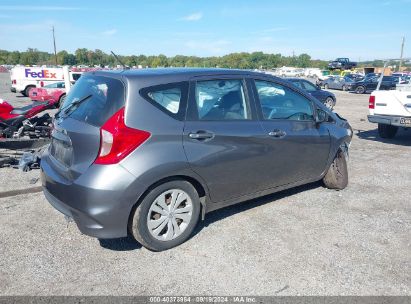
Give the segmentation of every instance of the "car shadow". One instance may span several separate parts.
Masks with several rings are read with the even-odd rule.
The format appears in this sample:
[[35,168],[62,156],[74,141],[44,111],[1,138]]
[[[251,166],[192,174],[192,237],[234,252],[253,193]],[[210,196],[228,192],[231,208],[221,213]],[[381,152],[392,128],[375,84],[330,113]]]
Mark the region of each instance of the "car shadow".
[[[285,197],[309,190],[317,188],[322,186],[322,182],[316,182],[300,186],[268,195],[255,199],[246,201],[211,212],[207,214],[204,221],[200,221],[189,239],[201,232],[201,230],[209,225],[236,214],[242,212],[249,210]],[[99,239],[100,246],[106,249],[114,251],[129,251],[141,249],[142,245],[136,242],[132,236],[113,239]]]
[[411,146],[411,132],[406,130],[400,127],[395,137],[391,139],[383,138],[379,137],[378,133],[378,129],[370,130],[364,131],[366,130],[356,130],[355,133],[356,136],[361,139],[379,142],[390,144],[405,146]]
[[366,92],[361,94],[354,92],[356,91],[345,91],[351,94],[360,95],[369,95],[372,93],[369,91]]
[[209,225],[231,216],[272,202],[280,199],[306,191],[322,187],[322,181],[312,183],[285,190],[271,194],[258,198],[246,201],[233,205],[220,209],[213,211],[207,214],[204,221],[201,221],[194,231],[194,235],[198,233],[205,227]]
[[99,242],[101,247],[114,251],[129,251],[138,249],[142,248],[142,245],[135,241],[133,237],[129,236],[127,237],[111,239],[98,239]]

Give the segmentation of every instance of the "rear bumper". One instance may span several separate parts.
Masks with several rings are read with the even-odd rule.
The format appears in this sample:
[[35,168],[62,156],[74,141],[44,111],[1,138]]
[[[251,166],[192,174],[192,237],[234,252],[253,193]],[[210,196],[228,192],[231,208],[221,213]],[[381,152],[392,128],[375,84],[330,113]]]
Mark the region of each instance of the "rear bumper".
[[87,171],[74,181],[70,182],[59,174],[54,168],[52,161],[46,152],[43,156],[41,162],[41,177],[44,195],[51,205],[60,212],[73,219],[81,232],[90,236],[102,239],[124,237],[128,235],[128,222],[131,211],[138,198],[136,191],[138,192],[139,188],[136,184],[136,178],[119,165],[109,166],[91,166]]
[[368,121],[372,123],[376,123],[390,125],[401,127],[411,127],[410,125],[406,125],[403,123],[401,123],[402,120],[400,119],[405,118],[410,118],[408,117],[401,116],[381,115],[368,115]]

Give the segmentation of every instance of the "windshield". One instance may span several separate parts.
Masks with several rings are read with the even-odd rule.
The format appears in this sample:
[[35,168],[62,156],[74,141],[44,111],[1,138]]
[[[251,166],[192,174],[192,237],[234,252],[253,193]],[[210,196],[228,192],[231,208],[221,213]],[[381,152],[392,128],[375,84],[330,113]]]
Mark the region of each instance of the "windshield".
[[[125,101],[124,86],[122,82],[116,79],[102,76],[91,76],[82,76],[72,88],[60,110],[64,112],[66,110],[70,110],[70,117],[97,126],[103,125],[108,119],[110,117],[124,105]],[[84,99],[84,102],[79,102]],[[79,105],[73,105],[77,103]]]
[[65,88],[65,83],[63,82],[59,82],[57,83],[49,84],[44,86],[43,88]]

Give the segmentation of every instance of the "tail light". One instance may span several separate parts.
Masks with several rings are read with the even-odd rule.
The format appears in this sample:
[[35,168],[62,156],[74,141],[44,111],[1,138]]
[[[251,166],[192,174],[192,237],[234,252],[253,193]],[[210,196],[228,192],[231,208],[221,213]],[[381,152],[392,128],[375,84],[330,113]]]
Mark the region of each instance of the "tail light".
[[16,80],[12,80],[12,84],[14,84],[14,85],[18,82]]
[[42,87],[44,87],[44,82],[42,80],[40,83],[41,88]]
[[94,163],[105,165],[118,163],[147,140],[152,135],[148,132],[141,130],[130,128],[125,125],[124,118],[124,108],[122,108],[108,119],[100,129],[100,147],[98,156]]
[[375,96],[371,95],[369,98],[369,109],[375,109]]

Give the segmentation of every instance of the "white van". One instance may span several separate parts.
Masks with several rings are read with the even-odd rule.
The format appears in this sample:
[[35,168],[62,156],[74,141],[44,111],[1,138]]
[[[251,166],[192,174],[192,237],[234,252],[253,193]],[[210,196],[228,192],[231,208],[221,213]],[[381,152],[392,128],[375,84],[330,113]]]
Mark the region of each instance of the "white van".
[[63,69],[61,68],[35,67],[25,66],[17,66],[12,68],[10,72],[11,80],[11,92],[21,92],[23,95],[28,96],[29,92],[32,88],[42,86],[56,82],[62,81],[64,80],[63,73]]

